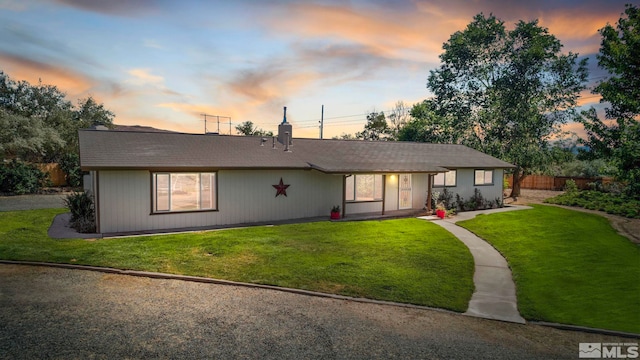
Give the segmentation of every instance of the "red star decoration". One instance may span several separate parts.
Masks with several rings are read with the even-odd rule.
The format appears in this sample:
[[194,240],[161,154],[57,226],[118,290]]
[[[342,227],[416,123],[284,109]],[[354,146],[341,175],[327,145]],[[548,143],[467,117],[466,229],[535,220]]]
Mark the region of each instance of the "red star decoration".
[[287,196],[286,191],[286,189],[291,185],[285,185],[283,182],[282,178],[281,177],[279,184],[273,185],[272,185],[277,191],[275,197],[277,197],[280,195],[284,195],[285,197]]

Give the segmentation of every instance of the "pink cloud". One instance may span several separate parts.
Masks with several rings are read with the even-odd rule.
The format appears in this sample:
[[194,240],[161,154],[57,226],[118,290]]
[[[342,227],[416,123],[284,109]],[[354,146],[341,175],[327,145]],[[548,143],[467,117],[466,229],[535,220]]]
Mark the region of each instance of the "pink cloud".
[[24,80],[32,84],[36,84],[40,81],[45,84],[54,85],[66,92],[73,97],[80,97],[87,96],[88,93],[97,83],[92,79],[69,69],[59,66],[44,63],[32,60],[24,57],[7,54],[0,54],[0,61],[3,65],[3,69],[12,79],[17,81]]

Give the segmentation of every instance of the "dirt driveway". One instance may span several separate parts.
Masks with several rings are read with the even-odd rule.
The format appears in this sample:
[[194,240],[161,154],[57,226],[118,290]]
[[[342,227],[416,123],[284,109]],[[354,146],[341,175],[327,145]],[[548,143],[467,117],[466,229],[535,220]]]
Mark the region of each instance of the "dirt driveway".
[[193,359],[213,358],[274,359],[368,359],[372,358],[433,359],[522,359],[577,358],[579,342],[638,342],[633,339],[562,330],[534,325],[522,325],[482,319],[444,312],[322,298],[270,290],[172,280],[152,279],[87,271],[16,265],[0,265],[0,359],[24,359],[41,358],[64,359],[160,358]]

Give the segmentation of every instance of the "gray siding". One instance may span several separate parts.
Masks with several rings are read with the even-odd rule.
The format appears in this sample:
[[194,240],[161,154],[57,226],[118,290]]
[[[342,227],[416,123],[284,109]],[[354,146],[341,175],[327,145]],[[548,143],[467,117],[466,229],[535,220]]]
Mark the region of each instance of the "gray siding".
[[346,216],[354,214],[375,213],[382,213],[382,201],[371,201],[369,202],[354,202],[345,204],[345,212]]
[[[98,207],[98,221],[101,233],[109,233],[203,227],[272,221],[323,216],[328,216],[332,206],[342,204],[343,194],[343,176],[326,174],[313,170],[218,170],[218,211],[182,213],[151,214],[151,173],[145,170],[100,171],[94,187],[99,192]],[[486,199],[502,198],[503,169],[494,169],[494,185],[474,186],[474,169],[457,169],[457,185],[446,188],[454,194],[458,193],[467,200],[473,195],[474,189],[478,188]],[[428,173],[412,174],[412,208],[417,210],[426,207]],[[385,185],[385,211],[398,210],[398,174],[387,174]],[[345,203],[345,214],[382,213],[382,201],[377,202]],[[271,186],[278,183],[282,176],[284,183],[290,185],[285,196],[275,197],[276,190]],[[434,187],[434,191],[442,191],[444,187]]]
[[[497,198],[503,199],[503,179],[504,169],[486,169],[494,171],[493,178],[493,185],[474,185],[474,173],[475,169],[457,169],[457,182],[455,187],[447,187],[446,189],[454,194],[454,201],[455,199],[455,194],[458,194],[466,200],[467,200],[474,195],[474,189],[477,188],[485,199],[494,200]],[[445,187],[439,187],[434,186],[433,191],[442,192],[445,188]]]
[[412,209],[421,209],[425,208],[427,198],[428,184],[428,178],[429,174],[419,173],[421,174],[412,174]]
[[[342,176],[325,174],[315,171],[283,170],[231,170],[218,172],[218,211],[183,213],[151,214],[151,176],[149,171],[134,170],[130,171],[99,171],[99,210],[100,232],[105,233],[151,230],[160,230],[191,227],[200,227],[293,219],[320,216],[328,216],[332,206],[342,203]],[[278,183],[282,176],[284,183],[290,185],[285,196],[275,197],[276,190],[271,186]]]

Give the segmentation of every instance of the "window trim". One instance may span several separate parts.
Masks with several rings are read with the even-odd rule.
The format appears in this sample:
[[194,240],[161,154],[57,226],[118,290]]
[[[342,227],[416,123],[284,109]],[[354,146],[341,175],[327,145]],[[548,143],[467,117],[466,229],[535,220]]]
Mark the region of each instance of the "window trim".
[[[345,186],[343,195],[346,203],[365,203],[380,202],[384,201],[385,191],[384,183],[385,181],[385,176],[382,174],[378,174],[372,173],[370,174],[364,173],[360,174],[353,174],[345,175]],[[357,185],[356,176],[374,176],[374,185],[373,192],[375,197],[376,184],[375,180],[376,176],[380,176],[380,185],[382,192],[381,197],[372,199],[362,200],[357,200],[357,194],[356,187]],[[347,199],[347,180],[349,177],[353,177],[353,200]]]
[[[494,181],[495,173],[495,169],[474,169],[474,186],[491,186],[495,185],[495,179]],[[483,183],[477,183],[476,180],[476,174],[478,171],[482,171],[483,173]],[[491,182],[489,183],[484,182],[484,180],[486,177],[486,172],[488,172],[489,171],[492,173],[491,178]]]
[[[191,213],[218,212],[219,199],[218,182],[218,171],[150,171],[150,181],[151,185],[150,190],[151,194],[150,198],[151,202],[150,207],[150,215],[180,214]],[[213,187],[214,195],[214,203],[212,204],[212,208],[199,209],[181,210],[156,210],[157,204],[157,174],[164,174],[169,175],[169,181],[171,181],[171,175],[176,174],[196,174],[200,176],[200,191],[198,196],[201,196],[201,190],[202,184],[201,182],[202,174],[214,174],[214,183]],[[169,191],[169,209],[171,208],[171,191]]]
[[[457,179],[458,181],[457,170],[459,169],[452,169],[445,173],[441,173],[444,174],[444,181],[443,185],[437,185],[435,182],[435,177],[437,174],[434,175],[433,184],[432,188],[433,187],[436,188],[457,187]],[[446,185],[447,181],[446,174],[450,172],[455,172],[455,181],[454,185]]]

